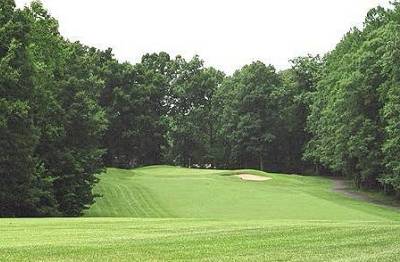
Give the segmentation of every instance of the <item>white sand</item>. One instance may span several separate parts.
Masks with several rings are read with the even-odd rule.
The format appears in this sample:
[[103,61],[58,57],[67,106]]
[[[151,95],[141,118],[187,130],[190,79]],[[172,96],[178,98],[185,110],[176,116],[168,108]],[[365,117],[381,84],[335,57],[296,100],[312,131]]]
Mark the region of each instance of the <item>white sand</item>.
[[260,176],[248,174],[240,174],[238,175],[234,175],[236,176],[242,179],[242,180],[253,181],[264,181],[272,179],[273,178]]

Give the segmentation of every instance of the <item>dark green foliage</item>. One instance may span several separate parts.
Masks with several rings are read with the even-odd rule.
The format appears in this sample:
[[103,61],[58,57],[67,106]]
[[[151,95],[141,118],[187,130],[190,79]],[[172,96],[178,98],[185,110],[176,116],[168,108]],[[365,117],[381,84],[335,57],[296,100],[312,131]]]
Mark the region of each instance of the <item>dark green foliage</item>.
[[275,162],[280,171],[297,173],[308,172],[312,168],[310,164],[302,160],[304,147],[312,136],[306,131],[306,120],[309,114],[309,109],[311,102],[311,94],[315,91],[316,85],[319,80],[323,64],[319,57],[306,56],[297,58],[292,61],[292,68],[281,72],[280,75],[283,82],[283,87],[277,93],[278,104],[280,119],[280,126],[279,135],[274,142],[273,146],[276,158]]
[[63,77],[58,83],[60,88],[59,99],[63,114],[62,118],[63,128],[63,134],[58,138],[57,145],[57,149],[54,156],[53,163],[58,163],[52,168],[53,176],[56,174],[56,179],[54,185],[56,198],[62,211],[66,215],[79,215],[82,210],[93,202],[92,188],[96,180],[95,174],[102,172],[102,156],[104,152],[100,147],[100,140],[106,127],[107,122],[104,111],[97,102],[100,92],[103,87],[103,81],[96,76],[95,65],[93,62],[98,54],[92,50],[88,50],[77,43],[71,44],[65,49],[67,54],[65,64],[62,71]]
[[400,13],[400,7],[397,2],[394,11],[385,13],[382,16],[390,20],[381,30],[384,45],[380,48],[384,54],[380,58],[382,66],[382,71],[385,75],[385,83],[381,85],[379,89],[382,106],[380,110],[381,120],[384,126],[383,135],[384,140],[382,146],[383,162],[384,168],[379,180],[383,185],[385,191],[389,193],[395,192],[400,198],[400,73],[399,68],[400,64],[400,35],[398,30]]
[[224,77],[223,73],[212,68],[205,68],[202,61],[197,57],[187,62],[183,58],[178,57],[175,62],[177,66],[176,73],[177,77],[172,81],[171,92],[170,110],[168,115],[169,129],[168,135],[170,148],[169,159],[175,163],[186,166],[197,165],[206,165],[215,164],[215,160],[211,151],[216,135],[216,125],[217,117],[214,113],[212,107],[212,102],[214,94]]
[[38,159],[33,155],[34,149],[38,142],[39,137],[38,130],[34,125],[34,94],[30,91],[33,84],[33,72],[27,50],[28,44],[27,40],[30,29],[30,25],[21,11],[14,11],[14,5],[12,1],[1,1],[0,6],[1,13],[0,24],[1,39],[0,46],[0,162],[0,216],[23,216],[40,215],[41,211],[40,202],[40,188],[36,180],[41,180],[41,175],[38,169],[39,163]]
[[218,99],[222,101],[218,110],[220,111],[220,136],[226,146],[225,153],[228,158],[226,162],[243,167],[258,167],[263,170],[265,160],[271,158],[273,150],[270,146],[276,137],[279,130],[278,124],[279,122],[275,93],[282,85],[280,78],[272,66],[267,66],[260,62],[255,62],[242,68],[224,82]]
[[400,12],[400,7],[396,3],[393,10],[385,10],[381,8],[372,9],[368,14],[362,31],[355,29],[348,33],[338,46],[326,58],[326,62],[321,79],[317,86],[317,90],[313,95],[313,101],[310,115],[308,119],[308,128],[313,136],[307,148],[305,156],[317,163],[321,164],[337,173],[352,177],[358,186],[378,188],[380,181],[387,192],[398,191],[399,171],[398,165],[400,157],[398,146],[400,129],[398,116],[399,96],[399,74],[398,69],[399,36],[398,31]]
[[103,151],[100,147],[100,140],[107,123],[104,111],[97,102],[104,83],[99,77],[95,61],[99,55],[97,51],[84,47],[78,43],[72,44],[62,39],[58,32],[58,25],[37,2],[33,2],[30,8],[15,11],[12,3],[2,1],[0,69],[0,143],[1,147],[0,158],[0,216],[35,216],[64,215],[73,216],[81,214],[82,210],[93,202],[92,188],[96,180],[95,175],[102,171],[103,165],[101,159]]
[[165,116],[168,109],[168,105],[167,101],[170,88],[172,62],[168,54],[164,53],[159,54],[146,55],[142,58],[142,62],[134,66],[128,64],[114,65],[112,69],[113,74],[109,76],[108,82],[110,83],[108,93],[103,93],[102,99],[108,113],[110,121],[110,126],[104,138],[104,144],[107,148],[106,162],[110,165],[125,167],[130,167],[139,165],[160,163],[161,159],[161,150],[166,144],[165,138],[166,128]]

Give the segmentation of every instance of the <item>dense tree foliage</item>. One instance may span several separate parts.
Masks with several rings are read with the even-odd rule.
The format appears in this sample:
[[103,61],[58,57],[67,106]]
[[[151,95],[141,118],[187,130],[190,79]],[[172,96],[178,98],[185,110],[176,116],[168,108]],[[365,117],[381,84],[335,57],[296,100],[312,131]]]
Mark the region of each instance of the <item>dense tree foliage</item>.
[[398,163],[400,158],[399,149],[400,124],[398,110],[400,104],[399,95],[399,74],[398,70],[399,34],[398,30],[400,13],[400,6],[396,3],[391,11],[380,8],[373,9],[368,13],[363,30],[354,29],[350,31],[332,52],[327,55],[321,78],[312,97],[313,102],[308,120],[308,130],[313,134],[305,153],[305,157],[328,168],[333,172],[343,175],[353,177],[358,186],[374,188],[383,186],[387,192],[394,191],[398,192],[399,187],[398,180],[400,176]]
[[240,70],[236,71],[233,75],[224,82],[218,95],[220,101],[215,109],[220,112],[220,129],[219,136],[224,140],[223,144],[227,147],[224,151],[227,157],[228,166],[232,165],[243,167],[253,166],[264,170],[264,161],[273,150],[271,147],[272,142],[276,137],[279,131],[278,124],[278,113],[275,95],[275,91],[282,86],[280,78],[272,66],[267,66],[260,62],[256,62],[245,66]]
[[99,55],[97,50],[85,47],[78,43],[69,43],[59,35],[57,21],[50,17],[40,4],[35,1],[30,7],[23,10],[16,10],[12,1],[1,1],[1,8],[1,86],[1,126],[1,153],[0,161],[1,179],[0,214],[6,216],[80,215],[84,208],[93,203],[92,188],[96,180],[95,174],[99,173],[103,167],[101,159],[103,152],[100,145],[102,134],[106,127],[107,121],[104,110],[97,101],[104,84],[98,75],[97,60]]
[[205,68],[202,61],[198,57],[194,57],[191,61],[185,61],[182,57],[177,57],[176,62],[176,77],[172,80],[171,89],[171,99],[169,102],[169,111],[167,117],[169,126],[168,133],[169,147],[168,160],[182,165],[191,166],[192,164],[203,165],[213,162],[210,149],[215,138],[215,126],[216,120],[212,113],[212,102],[213,96],[223,79],[224,74],[212,68]]
[[161,163],[189,166],[256,168],[284,172],[349,176],[360,187],[381,189],[388,193],[400,195],[400,32],[400,5],[396,3],[388,10],[379,7],[368,12],[363,29],[353,28],[332,51],[323,57],[306,56],[293,59],[291,68],[277,73],[273,66],[257,61],[245,66],[230,76],[205,64],[197,55],[188,61],[180,56],[173,58],[164,52],[144,55],[138,64],[122,63],[115,59],[111,49],[103,51],[68,41],[59,34],[57,21],[49,15],[38,1],[23,9],[16,9],[13,0],[2,0],[0,7],[0,216],[79,216],[95,199],[92,189],[106,165],[126,168]]
[[311,94],[315,91],[322,67],[322,62],[319,56],[314,57],[309,56],[305,57],[299,57],[291,61],[293,68],[279,72],[283,82],[283,87],[278,90],[277,98],[278,110],[280,117],[278,136],[273,145],[275,158],[273,162],[279,171],[292,172],[312,172],[312,168],[311,163],[302,160],[305,144],[312,138],[306,128],[306,121],[309,114],[309,110],[311,102]]
[[33,87],[33,69],[28,52],[28,36],[30,29],[29,22],[21,10],[14,11],[15,6],[13,1],[0,1],[0,8],[0,89],[0,187],[0,214],[8,216],[13,215],[21,216],[36,213],[36,208],[39,203],[38,186],[41,182],[42,171],[38,160],[33,153],[39,138],[39,130],[34,124],[34,114],[33,109],[35,105],[36,91]]

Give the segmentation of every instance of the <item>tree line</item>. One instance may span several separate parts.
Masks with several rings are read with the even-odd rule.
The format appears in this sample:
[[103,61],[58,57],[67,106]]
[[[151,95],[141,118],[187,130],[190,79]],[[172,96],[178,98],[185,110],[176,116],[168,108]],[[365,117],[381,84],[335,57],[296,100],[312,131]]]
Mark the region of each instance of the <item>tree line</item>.
[[222,168],[254,168],[278,172],[346,176],[352,178],[357,186],[382,190],[389,194],[400,194],[400,30],[400,6],[395,2],[391,9],[375,8],[368,13],[362,30],[355,28],[345,35],[336,48],[324,56],[306,56],[293,59],[291,68],[278,72],[273,66],[257,61],[243,67],[230,76],[208,66],[197,56],[187,60],[180,56],[172,57],[164,52],[144,55],[138,64],[121,63],[114,57],[111,49],[101,50],[62,38],[58,30],[58,22],[36,1],[28,7],[17,9],[13,0],[0,0],[0,216],[78,216],[95,201],[93,187],[107,166],[126,168],[163,163],[177,165]]

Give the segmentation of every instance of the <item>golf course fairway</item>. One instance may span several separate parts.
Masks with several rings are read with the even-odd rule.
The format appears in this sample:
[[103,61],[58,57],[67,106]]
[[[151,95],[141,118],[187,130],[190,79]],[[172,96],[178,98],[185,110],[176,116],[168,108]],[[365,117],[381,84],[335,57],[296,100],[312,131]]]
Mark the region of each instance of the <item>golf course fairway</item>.
[[267,173],[253,170],[237,170],[233,171],[192,169],[166,166],[151,166],[129,170],[111,168],[101,176],[95,192],[102,195],[90,209],[81,218],[0,219],[0,261],[140,261],[144,260],[159,261],[171,260],[244,261],[395,261],[400,259],[400,212],[394,208],[385,207],[348,197],[332,190],[333,182],[328,178]]

